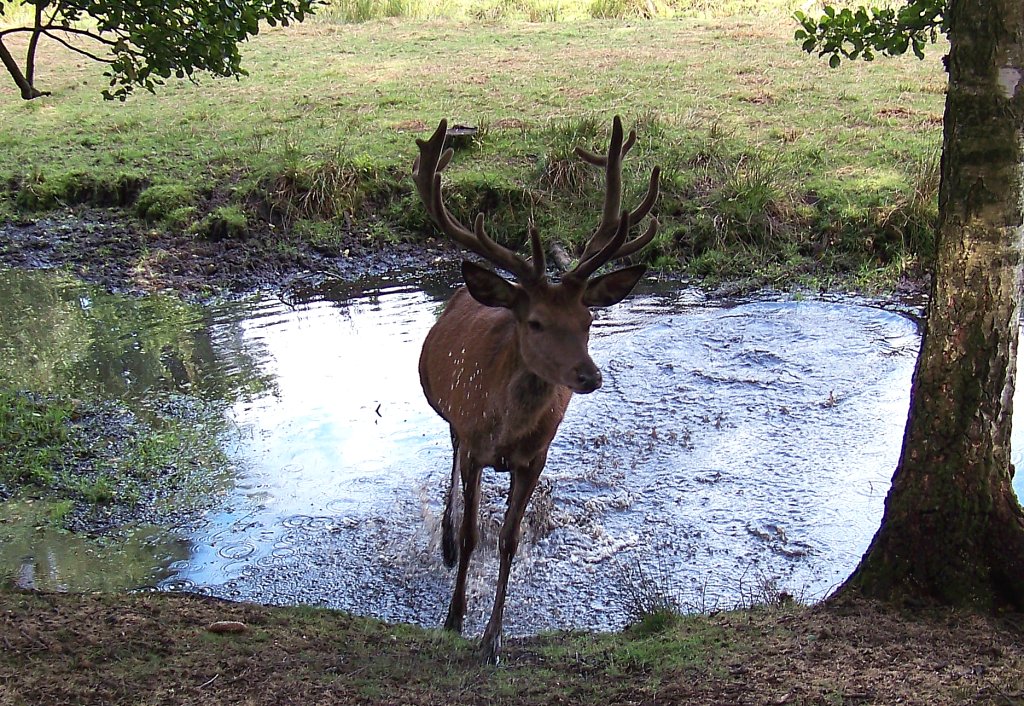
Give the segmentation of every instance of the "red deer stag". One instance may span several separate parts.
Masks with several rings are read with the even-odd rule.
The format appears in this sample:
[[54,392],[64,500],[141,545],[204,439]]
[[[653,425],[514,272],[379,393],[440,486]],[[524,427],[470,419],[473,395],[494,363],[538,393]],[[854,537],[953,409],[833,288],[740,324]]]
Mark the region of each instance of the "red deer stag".
[[[426,209],[441,230],[459,244],[515,276],[515,284],[471,261],[461,263],[466,285],[456,292],[425,339],[419,363],[420,380],[429,405],[449,423],[453,448],[453,467],[442,522],[444,563],[451,568],[458,559],[458,573],[444,628],[461,633],[466,606],[465,592],[468,564],[478,541],[479,493],[482,469],[486,466],[511,474],[507,507],[499,538],[500,569],[493,608],[483,636],[483,656],[495,663],[500,647],[505,596],[511,564],[517,549],[523,515],[546,461],[548,451],[573,393],[590,394],[602,385],[601,373],[587,352],[592,315],[588,308],[614,305],[627,296],[645,272],[645,266],[633,265],[590,279],[603,264],[635,253],[654,239],[659,224],[653,217],[645,233],[628,240],[630,228],[648,214],[657,199],[659,168],[653,169],[646,198],[635,210],[621,212],[622,160],[636,140],[635,131],[624,142],[621,121],[615,116],[607,157],[576,148],[579,158],[606,171],[606,190],[602,219],[575,266],[556,283],[547,280],[542,243],[534,226],[529,229],[533,257],[526,259],[493,241],[485,232],[483,213],[476,217],[472,231],[455,219],[443,204],[440,173],[452,158],[453,150],[444,148],[447,124],[443,119],[429,141],[417,140],[419,155],[413,167],[413,178]],[[457,480],[461,478],[464,512],[457,544],[452,515]]]

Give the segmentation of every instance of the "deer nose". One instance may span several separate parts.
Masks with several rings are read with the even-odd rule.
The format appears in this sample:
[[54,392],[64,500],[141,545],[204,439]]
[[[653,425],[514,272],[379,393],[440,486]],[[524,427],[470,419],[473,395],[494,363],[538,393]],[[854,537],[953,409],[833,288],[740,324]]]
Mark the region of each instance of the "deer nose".
[[602,383],[602,376],[600,370],[592,366],[582,366],[576,369],[576,383],[575,392],[586,394],[594,391],[601,387]]

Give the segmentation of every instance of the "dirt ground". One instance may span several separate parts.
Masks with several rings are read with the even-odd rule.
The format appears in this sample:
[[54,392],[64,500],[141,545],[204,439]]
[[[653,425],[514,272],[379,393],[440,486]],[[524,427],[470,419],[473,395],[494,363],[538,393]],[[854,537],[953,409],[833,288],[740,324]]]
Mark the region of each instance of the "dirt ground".
[[693,616],[653,634],[627,631],[617,636],[558,634],[510,641],[498,668],[479,664],[473,642],[451,638],[440,632],[386,624],[321,609],[262,607],[178,594],[82,595],[0,592],[0,705],[121,704],[270,704],[735,704],[739,705],[830,704],[989,704],[1005,706],[1024,704],[1024,639],[1021,617],[998,619],[941,611],[907,613],[862,601],[808,608],[798,606]]

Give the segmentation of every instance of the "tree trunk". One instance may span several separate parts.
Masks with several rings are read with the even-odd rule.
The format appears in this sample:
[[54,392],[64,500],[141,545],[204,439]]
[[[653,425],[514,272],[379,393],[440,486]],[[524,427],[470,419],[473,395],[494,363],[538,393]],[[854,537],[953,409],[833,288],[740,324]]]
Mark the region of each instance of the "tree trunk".
[[1010,428],[1018,338],[1024,205],[1022,198],[1024,146],[1024,0],[952,0],[949,9],[949,85],[945,110],[937,262],[923,344],[912,384],[910,410],[902,450],[880,528],[857,569],[840,589],[881,598],[1024,610],[1024,515],[1011,487]]
[[0,40],[0,61],[5,67],[19,88],[22,99],[29,100],[49,94],[48,92],[42,92],[34,88],[32,84],[21,71],[17,63],[5,45]]

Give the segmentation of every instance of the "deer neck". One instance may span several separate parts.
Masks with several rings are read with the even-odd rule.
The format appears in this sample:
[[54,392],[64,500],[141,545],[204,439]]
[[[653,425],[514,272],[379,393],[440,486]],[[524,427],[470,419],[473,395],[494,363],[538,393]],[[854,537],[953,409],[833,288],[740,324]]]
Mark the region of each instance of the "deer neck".
[[[504,429],[506,437],[518,434],[526,434],[534,431],[544,416],[549,415],[560,405],[558,398],[563,397],[568,398],[568,388],[551,383],[543,379],[526,367],[519,352],[515,337],[512,335],[512,343],[507,350],[509,355],[513,357],[514,363],[508,382]],[[562,409],[558,409],[558,415],[560,419]],[[559,395],[560,390],[564,395]]]

